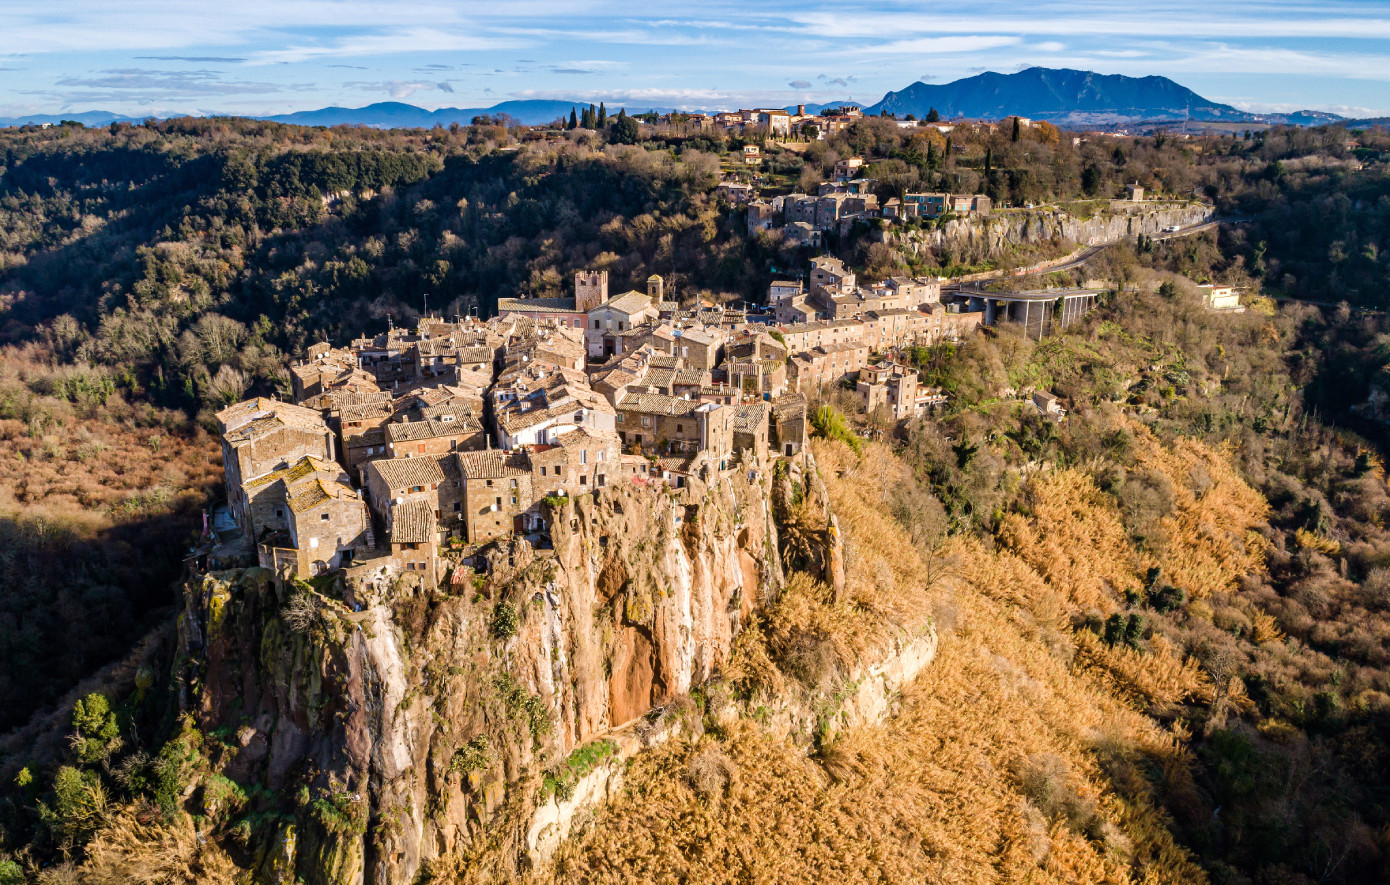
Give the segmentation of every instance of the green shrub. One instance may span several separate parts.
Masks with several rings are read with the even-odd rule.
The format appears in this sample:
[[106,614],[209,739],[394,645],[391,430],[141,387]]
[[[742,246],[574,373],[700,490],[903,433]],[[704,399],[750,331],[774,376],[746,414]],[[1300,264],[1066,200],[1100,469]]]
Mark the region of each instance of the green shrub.
[[0,861],[0,885],[24,885],[25,879],[22,868],[15,861],[9,860]]
[[467,744],[456,751],[451,761],[450,770],[465,775],[471,772],[485,769],[491,765],[492,759],[490,743],[485,734],[480,734],[471,739]]
[[507,601],[499,600],[494,607],[491,622],[491,631],[494,638],[500,641],[505,641],[515,636],[519,628],[519,619],[516,607]]
[[121,745],[119,727],[108,700],[103,694],[95,692],[77,701],[73,708],[72,721],[76,734],[72,744],[79,761],[88,764],[96,764],[110,757]]
[[811,417],[811,422],[814,428],[823,436],[828,439],[839,440],[847,445],[858,454],[862,454],[863,448],[863,442],[850,427],[846,418],[838,409],[828,405],[821,405]]

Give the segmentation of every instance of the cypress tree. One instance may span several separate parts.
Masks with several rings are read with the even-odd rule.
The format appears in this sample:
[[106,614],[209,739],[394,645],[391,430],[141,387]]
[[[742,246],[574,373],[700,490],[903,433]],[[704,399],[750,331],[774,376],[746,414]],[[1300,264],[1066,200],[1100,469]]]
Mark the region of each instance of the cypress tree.
[[985,174],[988,178],[992,173],[992,148],[987,148],[985,159]]
[[579,124],[577,116],[576,109],[572,107],[567,128],[571,130],[577,129]]
[[1015,116],[1013,119],[1013,127],[1011,140],[1016,143],[1020,140],[1021,134],[1021,122],[1019,117]]
[[605,106],[603,102],[600,102],[597,119],[597,128],[601,129],[606,127],[607,121],[607,115]]

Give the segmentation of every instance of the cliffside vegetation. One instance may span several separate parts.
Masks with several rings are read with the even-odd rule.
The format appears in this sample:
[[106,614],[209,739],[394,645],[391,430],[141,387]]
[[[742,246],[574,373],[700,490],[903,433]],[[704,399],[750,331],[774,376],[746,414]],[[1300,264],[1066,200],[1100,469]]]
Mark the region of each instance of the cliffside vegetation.
[[[690,702],[699,730],[635,760],[624,793],[535,877],[609,881],[683,870],[689,877],[1075,881],[1360,882],[1387,878],[1390,543],[1383,429],[1351,413],[1390,364],[1385,319],[1358,311],[1256,300],[1245,315],[1206,314],[1186,278],[1250,284],[1281,296],[1386,308],[1385,134],[1278,130],[1247,138],[1054,141],[1046,128],[1015,140],[917,137],[872,119],[803,151],[770,146],[769,175],[809,188],[842,156],[862,152],[884,188],[984,189],[1014,202],[1107,197],[1127,179],[1175,196],[1200,190],[1245,223],[1203,237],[1114,248],[1084,272],[1122,290],[1081,326],[1038,344],[1005,329],[912,354],[925,379],[952,394],[947,411],[871,443],[855,436],[852,398],[827,396],[817,425],[854,444],[818,442],[817,457],[848,544],[844,591],[801,576],[742,634],[722,683]],[[339,340],[423,309],[488,312],[498,296],[559,294],[577,267],[609,268],[616,289],[660,271],[682,296],[753,297],[806,257],[771,237],[745,238],[740,217],[710,196],[730,140],[665,132],[636,147],[585,135],[552,142],[493,126],[422,132],[319,130],[220,120],[0,132],[0,440],[0,730],[40,717],[6,741],[0,797],[0,881],[211,881],[234,881],[244,846],[205,837],[237,828],[244,809],[269,807],[257,784],[218,780],[209,761],[233,753],[236,734],[201,734],[174,715],[171,584],[218,468],[201,418],[246,393],[285,390],[284,357],[322,335]],[[882,724],[790,743],[771,719],[723,717],[721,697],[833,699],[857,664],[883,651],[902,624],[929,617],[943,636],[937,659]],[[346,784],[305,805],[326,832],[354,832],[363,822]],[[899,258],[864,239],[841,245],[870,276],[900,268]],[[1030,387],[1059,393],[1072,414],[1053,423],[1017,395]],[[113,661],[117,691],[63,695]],[[789,542],[822,526],[793,507],[786,512]],[[453,758],[466,778],[485,750]],[[268,832],[277,821],[258,817],[241,833]]]

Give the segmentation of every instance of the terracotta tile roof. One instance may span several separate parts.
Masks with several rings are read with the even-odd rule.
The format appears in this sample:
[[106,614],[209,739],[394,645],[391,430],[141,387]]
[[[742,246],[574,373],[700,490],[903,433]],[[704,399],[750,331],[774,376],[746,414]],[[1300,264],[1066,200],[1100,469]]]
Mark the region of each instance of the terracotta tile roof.
[[345,447],[351,448],[384,444],[387,436],[383,427],[367,428],[360,433],[347,436],[343,439]]
[[651,298],[646,294],[634,290],[615,297],[604,305],[616,311],[629,315],[637,313],[652,306]]
[[456,454],[457,461],[464,477],[471,479],[530,475],[530,471],[526,456],[522,453],[494,449],[477,452],[465,452]]
[[301,406],[261,397],[226,407],[216,414],[218,421],[230,431],[261,421],[264,428],[270,426],[264,423],[274,418],[275,425],[310,430],[321,430],[325,427],[318,411]]
[[757,403],[735,405],[734,428],[736,432],[755,433],[761,426],[765,426],[770,408],[765,403]]
[[316,477],[312,480],[296,483],[287,497],[287,502],[292,511],[296,513],[301,513],[335,496],[328,491],[322,479]]
[[807,402],[804,396],[800,394],[789,394],[778,398],[772,402],[773,413],[777,420],[781,421],[805,416]]
[[630,393],[618,403],[619,410],[662,416],[689,415],[702,404],[698,401],[651,393]]
[[426,501],[412,500],[393,505],[391,509],[391,542],[396,543],[428,543],[433,540],[437,530],[433,509]]
[[376,402],[366,404],[340,407],[339,418],[342,422],[350,422],[390,418],[393,409],[389,403]]
[[491,347],[478,345],[460,348],[457,355],[458,363],[491,363],[496,355]]
[[435,459],[428,457],[396,458],[368,462],[365,469],[376,471],[390,490],[422,486],[427,486],[445,481],[445,475]]
[[245,488],[249,490],[264,487],[278,480],[285,480],[288,484],[327,468],[324,461],[312,456],[304,456],[292,464],[259,476],[244,483]]
[[462,476],[457,460],[456,453],[450,453],[434,457],[447,481],[452,482],[460,480]]
[[443,421],[433,418],[423,421],[393,423],[386,426],[387,437],[391,443],[423,440],[458,436],[481,431],[481,425],[476,418],[470,417],[452,421]]
[[571,297],[559,298],[499,298],[497,308],[499,313],[511,311],[525,312],[570,313],[575,312],[575,300]]

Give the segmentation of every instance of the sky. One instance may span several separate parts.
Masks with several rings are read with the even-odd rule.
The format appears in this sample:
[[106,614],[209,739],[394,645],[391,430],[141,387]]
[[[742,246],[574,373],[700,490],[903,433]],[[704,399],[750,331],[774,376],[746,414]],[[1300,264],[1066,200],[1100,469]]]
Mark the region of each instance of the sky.
[[1168,76],[1205,97],[1250,111],[1328,110],[1349,116],[1390,115],[1390,0],[1147,0],[1035,0],[820,2],[702,0],[698,4],[549,0],[265,0],[5,0],[0,5],[0,116],[101,110],[133,115],[214,114],[265,115],[337,105],[353,107],[394,99],[426,107],[483,108],[508,99],[542,98],[620,102],[630,107],[712,109],[850,100],[868,104],[917,80],[939,84],[989,70],[1007,73],[1035,65],[1141,76]]

